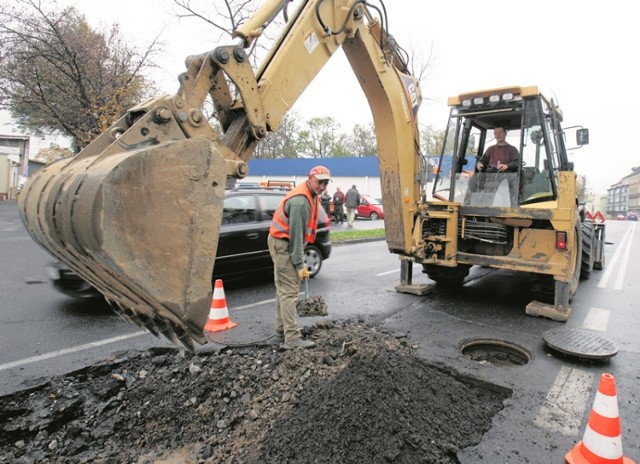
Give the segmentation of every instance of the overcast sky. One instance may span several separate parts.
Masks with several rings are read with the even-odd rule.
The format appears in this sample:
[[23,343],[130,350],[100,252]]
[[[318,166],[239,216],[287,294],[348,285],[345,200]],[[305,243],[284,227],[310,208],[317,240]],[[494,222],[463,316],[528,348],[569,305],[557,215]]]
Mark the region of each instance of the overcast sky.
[[[472,90],[513,85],[538,85],[559,102],[565,117],[564,126],[581,125],[590,129],[590,145],[570,153],[578,174],[586,175],[589,190],[606,194],[606,188],[631,172],[631,168],[640,164],[635,141],[637,131],[633,125],[636,99],[635,91],[640,81],[635,48],[640,44],[640,29],[637,25],[634,3],[621,0],[590,4],[575,0],[539,0],[533,3],[502,0],[459,1],[393,0],[386,2],[390,31],[405,49],[423,49],[426,57],[432,48],[435,58],[432,73],[421,89],[425,98],[419,114],[420,123],[444,130],[448,113],[447,97]],[[184,57],[211,49],[217,45],[214,32],[199,26],[195,20],[179,20],[170,14],[172,0],[65,0],[61,3],[74,5],[96,26],[119,22],[124,34],[135,43],[146,44],[159,33],[166,44],[166,53],[158,60],[162,68],[153,77],[167,94],[176,91],[178,74],[184,70]],[[293,108],[305,119],[317,116],[331,116],[338,120],[346,132],[356,123],[367,124],[372,121],[368,105],[342,53],[338,52]]]

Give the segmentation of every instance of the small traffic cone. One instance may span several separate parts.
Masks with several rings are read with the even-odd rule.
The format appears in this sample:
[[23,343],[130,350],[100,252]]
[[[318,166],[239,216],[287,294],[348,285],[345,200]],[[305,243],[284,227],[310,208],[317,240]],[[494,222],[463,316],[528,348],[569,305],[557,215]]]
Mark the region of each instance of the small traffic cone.
[[230,320],[225,297],[222,281],[220,278],[215,281],[214,289],[210,311],[209,318],[204,328],[205,331],[214,332],[225,330],[236,326],[238,325]]
[[583,438],[565,457],[566,462],[570,464],[635,464],[635,461],[623,456],[620,421],[617,400],[615,380],[613,374],[603,373],[601,378],[587,426]]

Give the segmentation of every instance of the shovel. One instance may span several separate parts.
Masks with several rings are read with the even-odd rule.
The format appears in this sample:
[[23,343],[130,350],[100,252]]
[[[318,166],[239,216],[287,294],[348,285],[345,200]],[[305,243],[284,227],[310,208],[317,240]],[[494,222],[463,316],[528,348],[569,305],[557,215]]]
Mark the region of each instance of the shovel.
[[328,315],[327,306],[325,302],[321,296],[311,296],[309,288],[309,278],[304,278],[304,292],[305,296],[304,299],[298,300],[296,304],[296,308],[297,312],[300,317],[323,316]]
[[309,283],[309,279],[308,277],[304,279],[305,289],[305,299],[306,299],[310,298]]

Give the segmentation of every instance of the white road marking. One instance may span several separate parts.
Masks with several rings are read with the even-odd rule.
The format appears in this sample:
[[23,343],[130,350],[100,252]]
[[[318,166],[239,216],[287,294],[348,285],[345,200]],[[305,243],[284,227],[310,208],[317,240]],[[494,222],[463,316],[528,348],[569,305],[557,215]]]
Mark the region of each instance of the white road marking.
[[144,331],[134,333],[111,338],[73,347],[55,351],[32,357],[0,365],[0,371],[1,371],[45,360],[54,358],[72,353],[78,352],[100,346],[125,340],[147,334],[150,332]]
[[598,284],[598,288],[603,288],[607,286],[609,279],[616,268],[616,265],[621,256],[623,256],[623,262],[615,284],[615,289],[621,289],[626,274],[632,239],[636,225],[635,223],[630,227],[628,228],[615,252],[611,262],[606,265],[606,269]]
[[[118,342],[149,333],[147,330],[134,333],[97,341],[86,344],[59,350],[32,357],[3,364],[0,365],[0,371],[22,366],[42,361],[93,348],[100,346]],[[233,310],[238,310],[247,309],[276,301],[275,298],[233,308]]]
[[595,330],[599,331],[606,332],[611,313],[612,311],[593,307],[589,311],[581,327],[581,328]]
[[630,255],[631,247],[633,240],[634,232],[635,234],[636,222],[630,228],[629,239],[625,245],[625,249],[623,255],[623,260],[621,264],[619,273],[614,286],[614,290],[621,290],[623,285],[624,279],[628,265]]
[[[397,269],[376,274],[376,277],[379,277],[396,273],[398,273],[400,272],[400,268]],[[421,264],[419,263],[414,263],[413,266],[421,266]]]
[[563,366],[560,371],[541,408],[534,421],[535,426],[567,436],[577,436],[580,432],[580,426],[587,407],[587,402],[593,382],[594,376],[588,372]]
[[[257,302],[241,306],[235,307],[234,306],[233,310],[237,310],[248,309],[259,306],[269,303],[273,303],[277,300],[274,298],[275,299],[264,300]],[[299,295],[304,295],[304,292],[299,292]]]

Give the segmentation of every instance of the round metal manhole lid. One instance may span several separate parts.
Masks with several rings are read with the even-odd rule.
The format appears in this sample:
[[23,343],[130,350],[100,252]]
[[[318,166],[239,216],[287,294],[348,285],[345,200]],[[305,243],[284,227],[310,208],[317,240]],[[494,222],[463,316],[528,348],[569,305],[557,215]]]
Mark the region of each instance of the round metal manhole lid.
[[552,348],[562,353],[583,358],[592,359],[606,359],[616,355],[618,351],[618,347],[610,340],[595,333],[579,329],[555,329],[546,331],[542,335],[543,341]]

